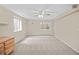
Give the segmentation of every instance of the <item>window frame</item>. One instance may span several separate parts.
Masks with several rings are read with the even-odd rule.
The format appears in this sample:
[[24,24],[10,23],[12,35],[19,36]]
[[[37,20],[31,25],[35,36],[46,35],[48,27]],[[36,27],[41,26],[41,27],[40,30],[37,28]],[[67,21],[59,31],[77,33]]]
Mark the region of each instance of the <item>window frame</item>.
[[17,32],[22,31],[22,19],[18,18],[20,17],[15,17],[15,15],[13,20],[14,24],[14,32]]

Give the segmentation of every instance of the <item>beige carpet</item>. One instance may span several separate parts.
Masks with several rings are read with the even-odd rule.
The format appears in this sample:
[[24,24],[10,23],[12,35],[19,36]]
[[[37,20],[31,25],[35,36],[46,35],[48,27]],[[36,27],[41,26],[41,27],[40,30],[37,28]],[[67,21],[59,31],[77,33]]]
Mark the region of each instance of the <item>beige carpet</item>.
[[75,55],[79,54],[77,53],[70,48],[66,45],[54,37],[52,36],[30,36],[24,40],[20,43],[16,45],[15,52],[12,54],[17,55]]

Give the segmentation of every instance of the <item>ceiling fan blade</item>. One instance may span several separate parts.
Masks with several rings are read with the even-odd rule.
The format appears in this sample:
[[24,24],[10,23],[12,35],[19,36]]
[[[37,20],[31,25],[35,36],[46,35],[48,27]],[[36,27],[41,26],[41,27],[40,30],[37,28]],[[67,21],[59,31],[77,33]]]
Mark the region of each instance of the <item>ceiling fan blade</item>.
[[38,16],[37,12],[36,14],[35,12],[34,16]]
[[55,13],[53,9],[53,11],[48,9],[46,9],[45,12],[51,13]]
[[53,11],[46,11],[44,12],[51,13],[56,13]]
[[43,14],[46,16],[52,15],[50,14]]
[[40,12],[41,14],[42,11],[43,10],[39,11],[41,10],[34,10],[35,13],[39,13]]

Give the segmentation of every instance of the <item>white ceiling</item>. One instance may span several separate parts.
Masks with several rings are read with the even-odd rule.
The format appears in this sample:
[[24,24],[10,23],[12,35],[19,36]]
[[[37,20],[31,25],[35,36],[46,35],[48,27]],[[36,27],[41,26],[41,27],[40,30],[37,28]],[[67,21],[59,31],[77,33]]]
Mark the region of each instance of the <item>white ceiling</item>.
[[43,10],[49,9],[51,12],[55,12],[53,13],[49,16],[46,16],[42,19],[44,20],[48,20],[53,19],[61,15],[67,11],[72,9],[72,5],[70,4],[5,4],[7,5],[2,5],[5,7],[16,13],[21,16],[26,18],[30,20],[33,19],[31,20],[36,20],[40,19],[40,18],[34,15],[34,11],[36,10],[40,10],[38,11]]

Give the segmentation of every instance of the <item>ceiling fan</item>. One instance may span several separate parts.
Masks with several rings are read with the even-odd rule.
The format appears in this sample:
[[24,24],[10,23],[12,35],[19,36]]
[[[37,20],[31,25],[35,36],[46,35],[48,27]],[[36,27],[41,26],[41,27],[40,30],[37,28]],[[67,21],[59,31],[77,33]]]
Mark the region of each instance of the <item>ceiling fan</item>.
[[49,16],[53,14],[54,12],[51,11],[47,9],[45,10],[40,10],[40,11],[38,10],[34,10],[34,16],[37,16],[39,18],[43,18],[45,16]]

